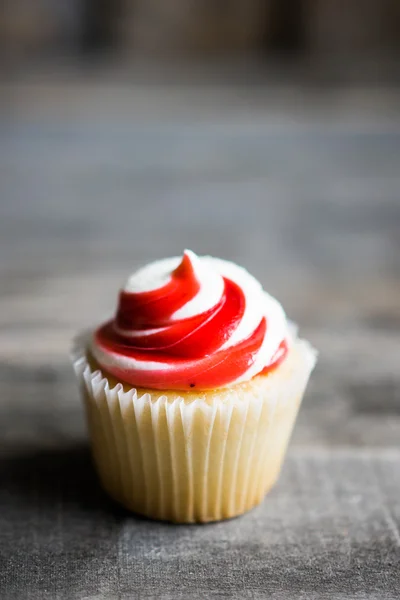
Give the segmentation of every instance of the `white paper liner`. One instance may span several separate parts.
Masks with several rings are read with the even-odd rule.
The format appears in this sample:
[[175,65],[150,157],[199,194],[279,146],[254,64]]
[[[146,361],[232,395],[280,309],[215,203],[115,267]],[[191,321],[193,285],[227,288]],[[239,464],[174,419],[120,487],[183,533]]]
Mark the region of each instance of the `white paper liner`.
[[153,390],[148,392],[120,384],[112,385],[100,370],[92,369],[87,359],[88,331],[75,339],[72,360],[85,402],[93,455],[104,488],[118,501],[133,511],[149,517],[179,522],[204,522],[236,516],[257,505],[277,479],[291,432],[307,381],[316,361],[316,351],[304,340],[295,340],[287,358],[278,368],[267,376],[259,376],[246,383],[215,391],[192,393]]

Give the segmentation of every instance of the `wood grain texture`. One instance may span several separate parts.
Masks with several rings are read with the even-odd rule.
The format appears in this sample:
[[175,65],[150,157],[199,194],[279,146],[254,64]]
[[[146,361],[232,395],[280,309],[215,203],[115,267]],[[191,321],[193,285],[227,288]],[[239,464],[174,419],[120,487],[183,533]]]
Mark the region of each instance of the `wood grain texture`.
[[[400,546],[399,529],[400,347],[400,104],[397,90],[355,89],[320,91],[301,88],[257,89],[241,86],[171,86],[73,80],[66,83],[17,82],[8,86],[2,124],[0,251],[0,468],[2,484],[0,498],[0,588],[7,597],[21,597],[29,587],[32,598],[275,598],[398,599]],[[321,354],[301,410],[282,480],[262,506],[242,519],[203,528],[175,528],[134,519],[107,504],[96,485],[88,459],[82,410],[67,356],[72,334],[112,313],[117,288],[134,268],[149,260],[179,253],[185,247],[237,261],[249,268],[280,301]]]
[[398,598],[399,570],[399,511],[392,499],[400,493],[398,470],[398,453],[390,451],[291,452],[279,483],[263,504],[243,517],[213,525],[191,526],[175,526],[139,519],[110,504],[98,489],[87,451],[76,447],[28,455],[2,463],[0,471],[3,484],[0,498],[7,511],[0,514],[3,553],[0,580],[3,598],[20,598],[28,589],[32,600],[60,598],[182,599],[200,600],[204,598],[285,600],[289,598],[311,599],[372,600]]

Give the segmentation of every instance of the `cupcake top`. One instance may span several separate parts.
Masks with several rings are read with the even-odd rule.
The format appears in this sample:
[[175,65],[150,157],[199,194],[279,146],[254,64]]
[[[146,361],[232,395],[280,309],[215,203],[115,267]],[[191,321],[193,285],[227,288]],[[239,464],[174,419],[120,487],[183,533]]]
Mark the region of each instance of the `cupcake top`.
[[119,295],[119,302],[115,317],[98,328],[92,337],[90,350],[101,367],[122,381],[138,387],[172,390],[204,390],[225,387],[249,380],[258,374],[267,372],[277,367],[286,358],[288,328],[285,314],[279,302],[264,291],[260,283],[244,269],[231,262],[207,256],[201,257],[186,249],[183,256],[155,261],[131,275]]

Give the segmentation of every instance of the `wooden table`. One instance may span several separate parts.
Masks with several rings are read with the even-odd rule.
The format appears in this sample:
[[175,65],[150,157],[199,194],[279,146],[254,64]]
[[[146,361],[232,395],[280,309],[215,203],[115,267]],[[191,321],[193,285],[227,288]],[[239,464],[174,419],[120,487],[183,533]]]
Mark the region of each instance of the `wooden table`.
[[[400,93],[389,89],[328,89],[258,85],[160,85],[71,76],[66,80],[35,80],[2,84],[8,102],[3,106],[1,178],[0,259],[0,594],[1,598],[63,599],[75,598],[246,599],[392,599],[400,597],[400,392]],[[173,526],[136,519],[111,504],[98,488],[88,454],[82,410],[67,354],[73,332],[100,321],[114,310],[117,289],[133,269],[154,258],[178,254],[185,247],[236,261],[247,267],[278,298],[321,354],[301,411],[282,477],[263,505],[242,518],[210,526]]]

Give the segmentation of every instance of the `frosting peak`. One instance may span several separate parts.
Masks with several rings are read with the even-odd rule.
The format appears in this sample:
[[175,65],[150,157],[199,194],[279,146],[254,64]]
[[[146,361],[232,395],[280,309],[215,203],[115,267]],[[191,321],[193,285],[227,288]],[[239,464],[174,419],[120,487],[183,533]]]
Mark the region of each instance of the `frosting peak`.
[[153,262],[132,275],[120,293],[116,317],[99,328],[93,336],[92,351],[101,366],[120,379],[136,386],[163,389],[208,389],[228,386],[251,378],[258,373],[274,368],[284,359],[287,349],[286,338],[287,328],[285,315],[280,304],[263,290],[259,282],[245,270],[230,262],[208,257],[199,257],[190,250],[185,250],[182,258],[172,258]]

